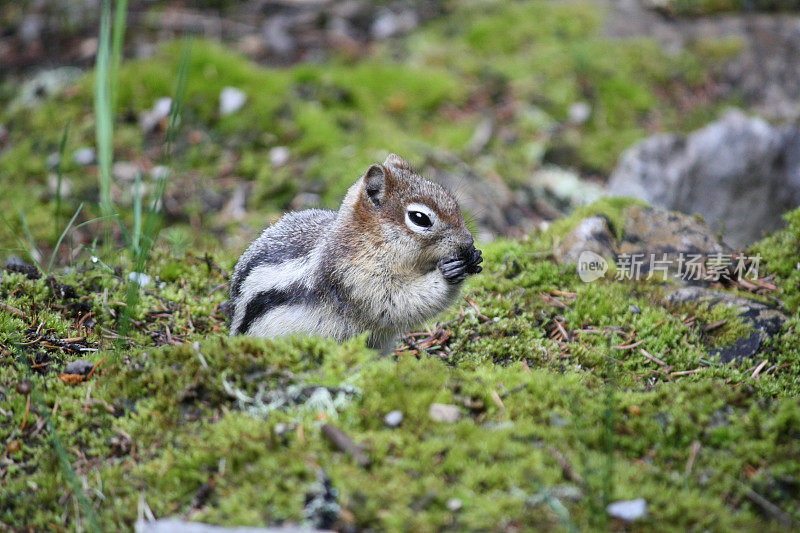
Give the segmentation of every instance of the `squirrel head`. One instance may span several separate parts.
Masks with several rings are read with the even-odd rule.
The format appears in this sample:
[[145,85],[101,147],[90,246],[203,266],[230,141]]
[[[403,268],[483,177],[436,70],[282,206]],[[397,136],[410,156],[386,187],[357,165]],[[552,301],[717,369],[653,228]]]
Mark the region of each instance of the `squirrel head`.
[[352,208],[351,222],[361,246],[368,248],[370,244],[387,252],[406,268],[412,266],[424,269],[432,269],[441,258],[452,255],[465,255],[471,252],[474,246],[474,239],[467,227],[455,197],[444,188],[423,178],[402,158],[395,154],[390,154],[383,163],[370,166],[360,180],[350,188],[343,205]]

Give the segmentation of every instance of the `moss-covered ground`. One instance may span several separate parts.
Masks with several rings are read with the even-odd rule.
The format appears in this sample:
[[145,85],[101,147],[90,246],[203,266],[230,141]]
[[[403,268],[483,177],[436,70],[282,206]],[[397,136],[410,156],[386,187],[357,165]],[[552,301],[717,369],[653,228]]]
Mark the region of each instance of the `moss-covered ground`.
[[[599,36],[603,14],[579,2],[453,2],[449,17],[433,21],[404,39],[375,47],[366,56],[282,69],[260,69],[225,48],[199,40],[193,42],[182,126],[172,159],[164,160],[164,129],[143,135],[136,117],[174,89],[181,45],[167,45],[151,58],[122,64],[114,160],[134,161],[144,169],[166,161],[172,166],[164,206],[164,228],[145,269],[152,281],[131,300],[129,254],[119,251],[119,226],[105,219],[68,230],[52,269],[48,257],[79,203],[85,203],[75,225],[99,215],[96,167],[80,167],[70,156],[76,148],[93,145],[92,76],[32,109],[12,109],[9,88],[0,91],[1,119],[8,132],[0,147],[0,248],[43,264],[45,275],[8,270],[0,272],[0,529],[66,531],[90,529],[94,516],[103,530],[129,529],[138,516],[175,516],[221,524],[304,524],[352,530],[771,530],[797,526],[800,515],[800,297],[797,264],[800,241],[800,210],[789,215],[787,228],[756,245],[789,319],[753,359],[721,366],[710,353],[747,328],[731,309],[662,305],[663,285],[611,281],[581,282],[574,269],[552,261],[553,244],[581,217],[597,211],[616,221],[622,202],[606,200],[521,241],[499,240],[484,247],[485,271],[469,280],[460,303],[385,358],[365,348],[363,337],[340,345],[326,339],[230,339],[220,304],[227,299],[227,278],[246,241],[300,192],[313,191],[329,206],[366,167],[392,149],[416,163],[435,150],[451,151],[486,174],[519,184],[544,161],[567,163],[588,172],[606,173],[627,144],[657,129],[689,129],[703,123],[725,104],[711,98],[714,70],[732,43],[710,43],[679,56],[667,56],[648,40],[612,41]],[[208,206],[216,192],[229,191],[233,181],[252,185],[243,222]],[[628,525],[607,517],[606,503],[640,497],[648,501],[648,516]],[[72,190],[58,203],[47,162],[70,124],[62,170]],[[237,115],[218,116],[218,91],[228,85],[244,90],[249,101]],[[343,431],[369,458],[368,466],[331,443],[321,429],[327,422]],[[497,131],[483,151],[472,155],[466,147],[477,124],[489,114]],[[131,192],[121,183],[114,192],[124,227],[132,227]],[[461,417],[454,423],[436,422],[428,414],[432,403],[455,404]],[[567,124],[569,105],[587,101],[593,111],[585,124]],[[273,169],[267,153],[277,145],[290,148],[289,164]],[[66,364],[80,359],[95,365],[90,377],[67,375]],[[399,428],[387,427],[383,416],[397,409],[404,414]],[[703,328],[727,320],[709,333]]]
[[[800,517],[800,402],[800,319],[795,312],[781,331],[753,360],[719,366],[706,348],[703,326],[726,317],[737,328],[733,311],[663,307],[657,284],[604,281],[582,283],[571,267],[559,266],[546,256],[554,235],[542,234],[523,242],[499,241],[485,248],[485,271],[469,282],[464,301],[428,331],[406,339],[407,347],[386,358],[364,348],[362,338],[340,345],[321,339],[293,338],[280,340],[228,339],[224,317],[214,309],[224,300],[225,269],[212,257],[185,256],[177,268],[165,251],[157,251],[150,271],[170,281],[157,281],[143,295],[126,339],[115,336],[127,285],[119,275],[89,261],[59,280],[74,287],[74,295],[44,278],[30,281],[24,274],[5,272],[0,283],[1,402],[0,523],[44,530],[86,527],[86,518],[51,446],[56,434],[71,460],[83,491],[106,530],[128,527],[148,506],[155,516],[180,516],[222,524],[321,523],[305,504],[323,471],[338,494],[339,528],[402,530],[512,530],[616,527],[603,510],[608,501],[645,497],[649,516],[631,526],[636,530],[694,530],[775,529]],[[338,427],[362,448],[372,463],[366,468],[329,442],[320,431],[326,421]],[[76,384],[65,383],[64,364],[79,357],[100,364],[90,379]],[[453,424],[437,422],[428,416],[431,403],[455,404],[463,416]],[[763,243],[780,242],[786,251],[799,243],[794,226]],[[790,275],[776,278],[787,301],[798,296]],[[384,425],[385,414],[400,409],[405,419],[396,430]],[[31,405],[17,388],[24,380],[31,384]],[[765,265],[783,271],[776,250]],[[642,348],[665,364],[644,357]]]

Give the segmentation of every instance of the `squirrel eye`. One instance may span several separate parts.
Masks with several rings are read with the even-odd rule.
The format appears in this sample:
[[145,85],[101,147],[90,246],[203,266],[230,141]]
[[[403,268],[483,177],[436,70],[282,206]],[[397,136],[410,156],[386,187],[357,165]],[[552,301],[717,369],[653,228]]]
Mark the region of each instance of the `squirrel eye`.
[[420,211],[416,211],[410,210],[408,212],[408,216],[411,222],[418,226],[425,228],[431,227],[433,224],[428,216]]

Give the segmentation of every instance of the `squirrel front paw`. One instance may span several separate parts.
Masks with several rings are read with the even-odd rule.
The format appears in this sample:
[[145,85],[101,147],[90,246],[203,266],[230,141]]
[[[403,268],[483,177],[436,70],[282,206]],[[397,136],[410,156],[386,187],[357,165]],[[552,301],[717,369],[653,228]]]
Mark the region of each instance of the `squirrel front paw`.
[[448,283],[455,284],[461,283],[465,279],[468,274],[475,274],[482,271],[482,267],[478,266],[483,260],[480,250],[473,248],[470,253],[465,256],[460,256],[454,255],[445,257],[440,260],[437,265]]
[[469,259],[467,267],[467,274],[476,274],[482,272],[482,267],[478,265],[483,261],[482,254],[481,250],[473,247],[471,256]]

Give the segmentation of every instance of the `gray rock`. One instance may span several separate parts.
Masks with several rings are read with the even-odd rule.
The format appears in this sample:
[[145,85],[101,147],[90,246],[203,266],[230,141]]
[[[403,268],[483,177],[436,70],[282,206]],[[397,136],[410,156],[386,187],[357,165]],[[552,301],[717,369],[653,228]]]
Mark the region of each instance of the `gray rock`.
[[37,105],[45,99],[60,93],[78,79],[83,74],[80,69],[73,67],[62,67],[53,69],[41,71],[20,86],[17,95],[10,105],[10,109],[14,111],[23,108],[29,108]]
[[393,410],[385,415],[384,420],[385,425],[391,428],[399,427],[403,420],[404,416],[402,411],[398,410]]
[[267,49],[277,55],[287,57],[294,53],[297,46],[295,41],[287,30],[291,25],[292,21],[287,15],[276,15],[265,21],[262,33]]
[[244,92],[237,88],[231,87],[225,87],[220,91],[219,108],[220,116],[226,116],[234,113],[238,111],[243,107],[247,100],[247,96]]
[[371,28],[371,33],[374,38],[378,40],[382,40],[406,33],[414,29],[418,24],[418,18],[415,12],[410,10],[406,10],[399,13],[395,13],[387,9],[383,9],[377,16],[374,21]]
[[94,164],[96,161],[96,153],[94,148],[88,147],[84,147],[78,149],[74,152],[72,157],[74,162],[82,166],[88,166]]
[[68,374],[72,374],[87,375],[91,370],[94,366],[94,363],[81,359],[77,359],[79,360],[72,361],[66,364],[64,369],[64,373]]
[[720,120],[686,136],[670,134],[656,135],[644,140],[624,153],[608,184],[608,192],[613,195],[637,197],[662,207],[702,216],[714,230],[724,232],[726,241],[736,246],[745,246],[783,225],[780,214],[800,204],[800,131],[796,128],[774,128],[761,119],[748,117],[737,111],[731,111]]
[[[602,216],[594,216],[584,219],[558,243],[554,252],[555,258],[562,263],[578,263],[578,273],[584,281],[592,281],[601,276],[584,276],[581,270],[585,262],[592,273],[598,270],[591,263],[610,260],[630,273],[624,279],[672,279],[680,283],[706,283],[714,280],[709,278],[707,265],[719,256],[725,263],[726,268],[732,265],[731,250],[714,235],[705,223],[695,217],[650,206],[632,205],[622,211],[624,223],[621,234],[621,239],[617,239],[609,220]],[[689,267],[690,260],[696,262],[695,266]],[[634,257],[638,266],[633,267]]]
[[647,501],[643,498],[639,498],[632,500],[612,502],[608,505],[606,510],[610,516],[617,518],[626,522],[632,522],[638,519],[646,517],[647,513]]
[[432,420],[443,423],[456,423],[461,417],[461,413],[459,407],[455,405],[449,404],[431,403],[429,410],[429,415]]
[[616,240],[605,217],[599,216],[593,216],[582,220],[571,232],[567,234],[556,249],[555,254],[557,261],[564,263],[577,262],[583,252],[590,251],[604,258],[616,260]]
[[669,304],[702,303],[712,307],[720,305],[736,309],[740,319],[751,327],[751,331],[727,346],[713,348],[710,354],[718,357],[721,363],[729,363],[733,361],[740,361],[753,357],[759,350],[764,341],[779,333],[784,323],[787,319],[786,315],[778,309],[762,302],[722,291],[698,287],[684,287],[666,294],[664,301]]
[[42,31],[44,27],[44,17],[39,14],[32,13],[24,16],[20,24],[18,32],[22,41],[28,44],[40,39]]

